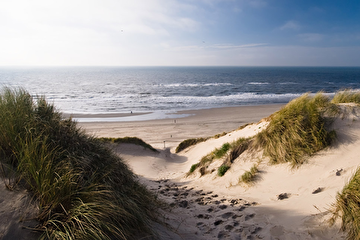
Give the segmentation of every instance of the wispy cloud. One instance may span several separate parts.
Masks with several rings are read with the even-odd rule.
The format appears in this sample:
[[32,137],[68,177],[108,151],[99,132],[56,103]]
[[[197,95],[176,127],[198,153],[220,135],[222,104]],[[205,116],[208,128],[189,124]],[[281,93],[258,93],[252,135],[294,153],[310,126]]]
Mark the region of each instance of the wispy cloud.
[[222,50],[234,49],[251,48],[264,46],[268,46],[268,44],[266,43],[253,43],[240,45],[224,44],[207,44],[204,41],[202,45],[195,45],[183,46],[171,47],[168,45],[164,45],[162,46],[166,46],[167,49],[176,50],[174,51],[193,50],[205,49],[212,50],[210,49],[217,50],[215,49]]
[[299,30],[301,28],[300,24],[295,21],[291,20],[289,21],[288,21],[283,25],[280,27],[280,30],[289,30],[287,29],[294,30]]
[[269,44],[265,43],[250,43],[252,44],[235,45],[224,44],[220,44],[210,45],[209,48],[225,49],[229,49],[244,48],[249,48],[262,46],[266,46]]
[[[55,2],[50,2],[42,0],[36,0],[29,2],[25,0],[16,0],[3,3],[0,11],[0,15],[7,16],[4,20],[8,26],[12,27],[22,33],[29,29],[33,32],[43,33],[45,36],[57,31],[57,28],[64,28],[75,29],[80,32],[91,29],[96,32],[103,34],[107,32],[117,32],[126,29],[128,33],[149,34],[158,34],[167,33],[164,29],[168,28],[173,29],[178,29],[186,31],[195,31],[201,25],[196,20],[182,13],[182,9],[186,8],[189,6],[177,1],[149,0],[145,1],[135,0],[130,1],[124,0],[111,0],[102,2],[98,1],[77,1],[75,2],[67,0]],[[41,28],[46,28],[48,25],[50,32],[42,32]]]
[[323,34],[315,33],[305,33],[303,34],[299,34],[298,36],[302,41],[309,42],[315,42],[322,41],[324,37],[324,35]]

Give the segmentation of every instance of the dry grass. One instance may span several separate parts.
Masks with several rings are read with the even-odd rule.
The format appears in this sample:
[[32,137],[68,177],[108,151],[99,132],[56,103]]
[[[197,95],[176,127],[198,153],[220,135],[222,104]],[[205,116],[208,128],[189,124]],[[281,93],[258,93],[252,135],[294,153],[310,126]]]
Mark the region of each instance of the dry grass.
[[346,90],[337,92],[333,99],[332,100],[333,103],[353,103],[360,104],[360,92],[354,90],[348,89]]
[[133,174],[122,161],[98,140],[87,135],[70,119],[63,120],[59,112],[43,98],[34,99],[23,89],[15,90],[4,88],[0,95],[0,160],[2,166],[7,166],[7,170],[2,171],[4,175],[15,172],[18,179],[23,179],[23,186],[29,189],[34,198],[39,203],[39,211],[37,219],[40,223],[37,230],[43,232],[41,239],[133,239],[136,234],[144,232],[151,234],[151,230],[148,224],[150,219],[155,219],[157,202],[156,197],[146,190],[144,186],[138,183]]
[[255,163],[248,172],[247,170],[239,179],[239,183],[243,183],[248,184],[252,183],[256,178],[258,171],[259,173],[258,167]]
[[337,107],[333,104],[331,104],[329,99],[321,93],[317,93],[313,98],[306,94],[290,102],[283,108],[271,116],[270,122],[266,129],[255,136],[253,147],[264,149],[264,155],[270,158],[271,163],[280,163],[289,162],[294,166],[304,163],[307,157],[328,146],[335,137],[335,132],[328,130],[332,119],[337,113]]
[[248,149],[252,142],[253,138],[241,138],[231,144],[231,150],[226,161],[227,161],[228,164],[232,164],[235,159],[237,158],[244,152]]
[[177,153],[178,153],[187,148],[194,145],[198,144],[198,143],[206,141],[209,138],[194,138],[192,139],[188,139],[181,142],[177,147],[175,151]]
[[148,149],[155,152],[159,152],[149,144],[145,142],[141,139],[136,137],[132,137],[116,138],[107,138],[103,137],[101,138],[96,138],[103,142],[120,143],[124,143],[133,144],[137,145],[142,146],[146,149]]
[[359,167],[348,183],[346,184],[341,192],[337,194],[336,198],[336,202],[334,206],[334,210],[333,214],[332,223],[334,223],[336,219],[340,217],[342,221],[342,225],[341,229],[347,232],[347,239],[360,239],[360,214],[359,216],[360,210],[360,169]]

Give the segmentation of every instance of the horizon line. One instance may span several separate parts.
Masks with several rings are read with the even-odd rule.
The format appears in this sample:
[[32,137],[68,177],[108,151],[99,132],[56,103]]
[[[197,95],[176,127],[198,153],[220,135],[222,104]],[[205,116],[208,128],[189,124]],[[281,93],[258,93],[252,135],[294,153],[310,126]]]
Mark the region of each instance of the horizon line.
[[320,67],[327,68],[348,68],[346,67],[356,68],[360,67],[360,64],[359,66],[355,65],[319,65],[315,66],[297,65],[293,65],[289,66],[285,65],[281,66],[282,65],[265,65],[261,66],[247,65],[7,65],[0,65],[0,68],[58,68],[81,67],[112,68],[117,68],[115,67],[123,68],[127,68],[127,67],[131,68],[142,67],[146,68],[159,67],[189,67],[187,68],[196,67],[248,67],[261,68],[272,67],[277,68],[275,67],[288,68],[322,68]]

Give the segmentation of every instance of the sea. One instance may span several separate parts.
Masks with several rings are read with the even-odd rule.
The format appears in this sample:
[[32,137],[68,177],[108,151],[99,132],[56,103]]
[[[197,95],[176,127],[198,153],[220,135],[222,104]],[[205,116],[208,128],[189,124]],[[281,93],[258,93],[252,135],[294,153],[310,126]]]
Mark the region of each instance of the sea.
[[338,90],[349,89],[360,90],[360,67],[0,67],[0,86],[26,89],[33,97],[43,96],[60,111],[71,114],[93,114],[143,112],[160,112],[165,113],[183,110],[216,108],[234,106],[285,103],[305,93],[315,93],[321,91],[332,97]]

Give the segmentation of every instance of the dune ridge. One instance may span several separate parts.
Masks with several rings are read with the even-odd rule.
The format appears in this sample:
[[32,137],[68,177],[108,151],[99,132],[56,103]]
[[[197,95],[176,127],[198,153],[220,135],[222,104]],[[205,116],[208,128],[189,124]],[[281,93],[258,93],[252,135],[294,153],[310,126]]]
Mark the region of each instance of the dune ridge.
[[[219,148],[225,143],[253,136],[265,128],[269,122],[265,119],[257,123],[251,124],[240,130],[232,131],[219,138],[211,138],[188,148],[177,154],[175,152],[175,147],[162,149],[158,155],[131,145],[118,145],[115,150],[119,152],[135,173],[141,176],[142,181],[152,190],[156,192],[173,207],[170,212],[163,213],[167,222],[178,239],[240,239],[244,238],[253,239],[346,239],[346,233],[340,231],[341,222],[338,218],[332,226],[328,223],[333,215],[333,206],[336,200],[336,196],[358,168],[358,150],[360,131],[360,108],[353,104],[339,104],[340,112],[333,122],[332,128],[338,134],[335,143],[311,156],[301,165],[295,168],[289,163],[273,165],[266,161],[258,161],[263,158],[262,152],[246,152],[236,159],[229,170],[220,178],[215,170],[223,163],[222,159],[215,160],[209,165],[210,173],[203,176],[198,172],[187,176],[190,167],[215,148]],[[253,185],[238,183],[241,175],[252,168],[256,164],[258,169],[257,178]],[[169,236],[163,228],[164,236]]]

